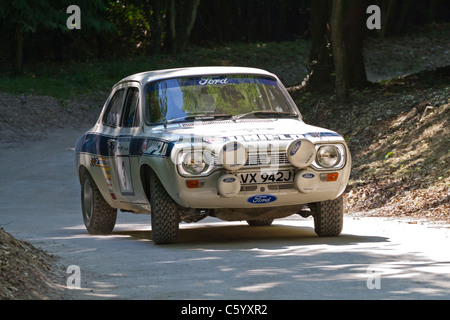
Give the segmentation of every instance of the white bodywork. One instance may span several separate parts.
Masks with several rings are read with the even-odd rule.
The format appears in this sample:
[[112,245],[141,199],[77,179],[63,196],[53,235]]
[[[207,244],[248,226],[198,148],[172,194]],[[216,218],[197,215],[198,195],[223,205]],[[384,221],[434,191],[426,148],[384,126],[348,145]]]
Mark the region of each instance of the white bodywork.
[[[351,156],[344,139],[333,131],[305,124],[298,113],[298,118],[267,118],[210,119],[153,125],[145,123],[144,88],[147,83],[163,79],[188,76],[242,74],[253,74],[274,78],[288,95],[278,78],[264,70],[232,67],[200,67],[148,72],[127,77],[114,86],[96,125],[79,139],[76,146],[76,165],[78,171],[87,170],[93,178],[107,203],[112,207],[136,213],[151,213],[149,201],[143,167],[150,168],[156,173],[164,187],[176,203],[185,209],[185,217],[192,213],[202,211],[225,220],[241,220],[256,216],[260,218],[278,218],[297,213],[306,204],[335,199],[343,193],[349,178],[351,167]],[[108,126],[102,121],[107,106],[116,90],[131,87],[139,89],[139,100],[136,116],[137,122],[134,127]],[[205,154],[210,162],[206,174],[193,175],[184,173],[180,162],[186,152]],[[338,166],[327,169],[319,166],[316,161],[316,149],[329,145],[335,146],[342,155]],[[225,145],[234,146],[227,156],[237,162],[230,164],[222,158]],[[239,163],[239,157],[243,155],[245,163]],[[288,97],[290,103],[294,105],[292,99]]]

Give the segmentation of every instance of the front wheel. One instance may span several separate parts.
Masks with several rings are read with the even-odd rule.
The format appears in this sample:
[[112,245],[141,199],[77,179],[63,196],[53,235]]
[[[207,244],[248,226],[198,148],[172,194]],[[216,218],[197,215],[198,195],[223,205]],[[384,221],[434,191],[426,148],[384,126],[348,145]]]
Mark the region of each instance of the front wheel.
[[170,244],[176,242],[178,235],[180,215],[180,207],[171,197],[167,192],[155,173],[152,173],[150,177],[150,193],[151,215],[152,239],[155,244]]
[[108,203],[105,201],[93,179],[88,173],[83,173],[81,181],[81,198],[82,214],[85,226],[89,233],[98,235],[101,234],[107,234],[111,233],[115,226],[117,215],[117,209],[110,207]]
[[333,200],[326,201],[315,203],[312,207],[314,212],[313,216],[314,220],[315,231],[318,236],[323,237],[333,237],[338,236],[341,232],[343,228],[343,195]]

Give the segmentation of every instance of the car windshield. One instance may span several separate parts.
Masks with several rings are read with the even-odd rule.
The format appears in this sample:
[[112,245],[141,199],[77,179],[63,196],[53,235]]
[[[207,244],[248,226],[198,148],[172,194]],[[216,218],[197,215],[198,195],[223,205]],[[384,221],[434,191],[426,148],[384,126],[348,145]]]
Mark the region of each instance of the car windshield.
[[183,77],[152,82],[148,84],[145,91],[146,97],[146,115],[148,123],[166,123],[179,121],[227,118],[236,119],[246,117],[298,117],[298,110],[292,105],[285,92],[279,85],[276,79],[264,76],[244,75],[222,75],[216,76]]

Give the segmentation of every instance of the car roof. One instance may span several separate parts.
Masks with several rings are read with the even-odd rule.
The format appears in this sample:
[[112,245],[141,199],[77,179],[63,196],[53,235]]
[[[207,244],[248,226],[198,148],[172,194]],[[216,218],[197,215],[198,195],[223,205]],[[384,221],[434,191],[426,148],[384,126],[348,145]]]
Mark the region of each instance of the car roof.
[[234,74],[244,74],[259,75],[270,76],[278,79],[276,75],[262,69],[246,67],[238,67],[216,66],[211,66],[209,67],[192,67],[169,69],[150,71],[133,74],[121,80],[113,86],[114,87],[123,83],[133,81],[141,83],[143,85],[153,81],[166,79],[179,77],[192,76],[211,75]]

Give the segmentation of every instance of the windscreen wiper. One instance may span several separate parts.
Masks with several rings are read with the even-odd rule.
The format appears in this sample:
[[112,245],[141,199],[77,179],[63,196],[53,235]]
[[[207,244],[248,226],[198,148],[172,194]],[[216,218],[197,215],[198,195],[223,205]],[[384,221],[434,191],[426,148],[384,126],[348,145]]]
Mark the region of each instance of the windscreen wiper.
[[208,120],[218,118],[230,118],[233,116],[230,114],[225,114],[207,113],[202,113],[204,114],[199,114],[189,115],[184,118],[187,119],[204,120]]
[[297,117],[298,115],[294,113],[285,112],[281,112],[268,110],[261,110],[257,111],[254,111],[246,113],[236,115],[231,119],[234,121],[243,117],[250,115],[252,115],[256,117],[278,116],[283,117]]
[[165,128],[168,124],[178,121],[189,120],[195,119],[193,120],[210,120],[218,118],[230,118],[233,116],[230,114],[220,114],[208,113],[205,113],[201,114],[196,114],[184,116],[183,117],[175,118],[165,121],[164,124]]

